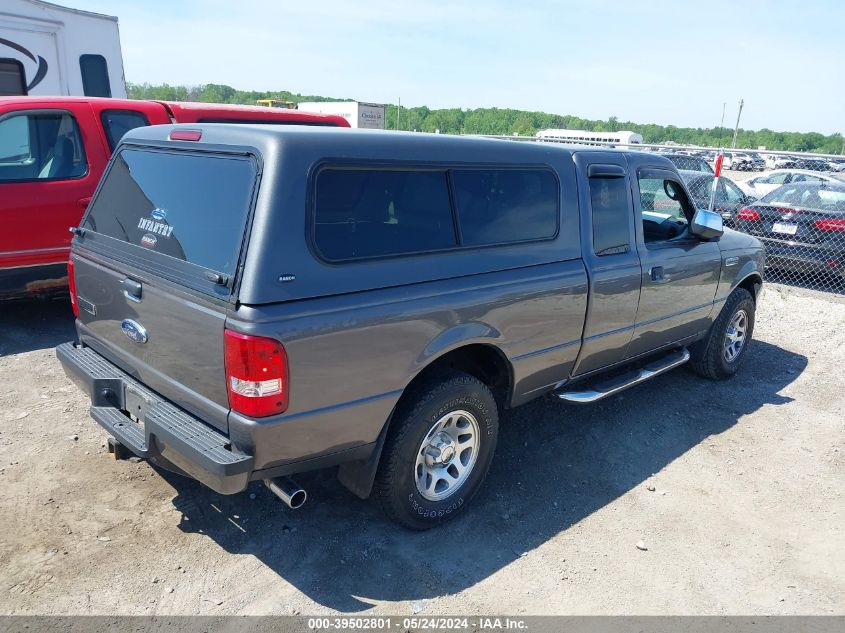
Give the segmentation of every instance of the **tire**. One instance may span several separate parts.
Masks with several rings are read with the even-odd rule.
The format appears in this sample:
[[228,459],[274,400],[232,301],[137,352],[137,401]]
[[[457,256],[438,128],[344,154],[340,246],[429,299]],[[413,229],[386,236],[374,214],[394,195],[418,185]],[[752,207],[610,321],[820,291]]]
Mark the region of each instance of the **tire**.
[[419,530],[428,529],[454,517],[465,508],[481,486],[487,474],[496,446],[498,431],[498,412],[496,402],[489,388],[476,378],[461,372],[450,372],[436,382],[430,382],[412,392],[393,418],[382,454],[374,486],[374,496],[388,518],[408,528]]
[[[689,366],[694,372],[704,377],[716,380],[724,379],[734,375],[738,370],[750,344],[753,334],[755,314],[755,303],[751,294],[743,288],[736,288],[729,296],[705,338],[691,346]],[[742,332],[742,340],[740,346],[736,345],[736,336]],[[734,339],[728,349],[728,336]]]

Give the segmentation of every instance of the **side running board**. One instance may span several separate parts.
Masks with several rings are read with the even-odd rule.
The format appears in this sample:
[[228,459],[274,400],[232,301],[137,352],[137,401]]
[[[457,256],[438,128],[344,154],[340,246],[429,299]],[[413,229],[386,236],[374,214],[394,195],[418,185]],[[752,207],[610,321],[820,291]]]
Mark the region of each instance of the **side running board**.
[[690,353],[686,348],[672,352],[637,369],[601,382],[596,383],[583,390],[563,390],[555,392],[554,395],[564,401],[576,403],[592,403],[634,386],[681,365],[689,361]]

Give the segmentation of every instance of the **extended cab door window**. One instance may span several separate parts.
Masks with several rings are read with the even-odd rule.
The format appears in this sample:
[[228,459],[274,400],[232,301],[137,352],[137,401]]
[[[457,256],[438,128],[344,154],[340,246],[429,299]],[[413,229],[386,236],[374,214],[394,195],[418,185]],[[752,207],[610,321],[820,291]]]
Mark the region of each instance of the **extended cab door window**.
[[644,240],[647,245],[675,239],[686,236],[690,221],[694,213],[694,209],[679,181],[658,170],[640,170],[638,177],[640,196],[640,203]]
[[630,247],[629,229],[630,225],[630,208],[627,181],[623,167],[618,167],[620,174],[597,174],[589,178],[592,217],[593,251],[597,256],[603,256],[627,253]]
[[14,113],[0,120],[0,182],[50,181],[82,178],[89,171],[78,125],[73,116],[67,113]]

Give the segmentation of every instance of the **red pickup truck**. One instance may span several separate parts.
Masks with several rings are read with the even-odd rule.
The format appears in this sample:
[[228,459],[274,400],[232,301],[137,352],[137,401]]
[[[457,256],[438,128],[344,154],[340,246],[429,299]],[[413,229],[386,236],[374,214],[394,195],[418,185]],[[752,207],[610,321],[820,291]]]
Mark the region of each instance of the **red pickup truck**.
[[261,123],[350,127],[343,117],[283,109],[203,103],[184,103],[96,98],[50,97],[0,98],[0,257],[0,299],[50,294],[67,287],[67,261],[72,235],[68,228],[77,225],[97,185],[114,148],[126,132],[139,126],[176,123]]

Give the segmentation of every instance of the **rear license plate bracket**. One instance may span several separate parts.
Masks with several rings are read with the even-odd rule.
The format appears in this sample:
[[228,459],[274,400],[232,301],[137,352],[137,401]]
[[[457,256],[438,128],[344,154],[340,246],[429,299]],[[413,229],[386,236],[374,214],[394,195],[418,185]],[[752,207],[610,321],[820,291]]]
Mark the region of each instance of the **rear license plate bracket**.
[[124,403],[125,409],[130,415],[139,421],[143,421],[145,417],[146,408],[148,404],[142,394],[128,387],[124,387]]

